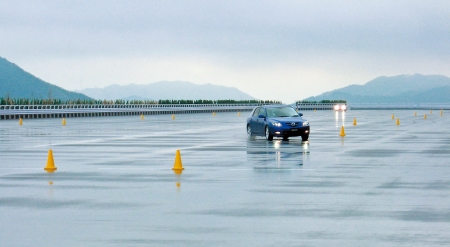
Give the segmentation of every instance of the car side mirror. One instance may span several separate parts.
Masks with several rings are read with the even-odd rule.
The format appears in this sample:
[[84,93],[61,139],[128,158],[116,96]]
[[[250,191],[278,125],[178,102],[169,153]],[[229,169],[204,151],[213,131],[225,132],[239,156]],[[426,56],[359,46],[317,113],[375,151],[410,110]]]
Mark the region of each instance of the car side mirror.
[[260,113],[258,117],[261,118],[265,118],[265,115],[261,114]]
[[303,113],[298,113],[298,114],[300,117],[303,116]]

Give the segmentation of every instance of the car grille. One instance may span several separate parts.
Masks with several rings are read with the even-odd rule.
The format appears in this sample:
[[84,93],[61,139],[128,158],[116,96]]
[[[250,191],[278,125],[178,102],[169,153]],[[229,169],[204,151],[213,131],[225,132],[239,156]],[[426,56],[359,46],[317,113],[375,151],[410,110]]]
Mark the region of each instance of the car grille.
[[286,124],[287,126],[296,127],[300,125],[302,123],[300,122],[286,122]]

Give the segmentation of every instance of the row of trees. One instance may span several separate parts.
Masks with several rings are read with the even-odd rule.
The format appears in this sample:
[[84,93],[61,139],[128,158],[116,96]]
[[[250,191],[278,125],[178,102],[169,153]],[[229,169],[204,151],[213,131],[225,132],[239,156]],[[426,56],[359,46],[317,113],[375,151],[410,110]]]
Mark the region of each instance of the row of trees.
[[116,100],[91,100],[93,99],[85,100],[80,99],[74,100],[48,99],[27,99],[29,98],[13,99],[8,97],[6,98],[0,98],[0,105],[65,105],[80,104],[101,105],[124,104],[256,104],[281,104],[281,101],[261,100],[196,100],[160,100],[156,101],[148,100],[124,100],[120,99]]
[[[0,105],[53,105],[76,104],[125,104],[126,101],[122,100],[118,100],[114,101],[110,100],[90,100],[82,99],[72,100],[50,99],[34,99],[22,98],[18,99],[6,98],[0,98]],[[154,103],[156,102],[151,102]]]
[[345,100],[325,100],[317,101],[313,101],[301,100],[303,101],[298,101],[295,103],[300,104],[330,104],[343,103],[347,103],[347,101]]
[[229,100],[159,100],[158,103],[161,104],[281,104],[281,101],[263,100],[231,100],[227,99]]

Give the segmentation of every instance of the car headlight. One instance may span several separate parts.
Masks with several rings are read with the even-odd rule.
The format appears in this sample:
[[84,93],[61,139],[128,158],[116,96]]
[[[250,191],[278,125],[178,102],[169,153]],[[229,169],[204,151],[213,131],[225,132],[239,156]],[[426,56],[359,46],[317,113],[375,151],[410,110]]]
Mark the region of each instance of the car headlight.
[[334,108],[335,111],[337,111],[341,108],[340,107],[339,105],[335,105]]
[[309,124],[308,120],[307,122],[306,120],[304,123],[303,121],[303,126],[308,126]]
[[283,125],[281,123],[277,122],[272,122],[272,125],[277,127],[281,127]]

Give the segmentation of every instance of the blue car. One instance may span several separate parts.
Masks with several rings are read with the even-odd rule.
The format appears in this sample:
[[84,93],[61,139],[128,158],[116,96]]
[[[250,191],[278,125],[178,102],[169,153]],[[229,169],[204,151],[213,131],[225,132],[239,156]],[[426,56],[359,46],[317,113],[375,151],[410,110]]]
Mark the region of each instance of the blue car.
[[297,137],[301,135],[302,141],[308,141],[310,130],[309,122],[302,118],[303,114],[298,112],[292,107],[288,105],[265,105],[257,107],[253,110],[251,115],[247,120],[247,134],[249,138],[253,138],[255,136],[265,136],[266,139],[270,141],[275,137],[282,137],[285,141],[290,137]]

